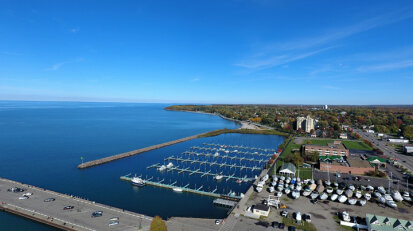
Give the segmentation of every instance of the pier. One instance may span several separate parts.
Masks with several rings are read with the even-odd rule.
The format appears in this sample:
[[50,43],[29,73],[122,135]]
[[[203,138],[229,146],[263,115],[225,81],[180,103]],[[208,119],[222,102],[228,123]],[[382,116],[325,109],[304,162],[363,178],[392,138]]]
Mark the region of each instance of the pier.
[[[212,191],[203,191],[202,189],[203,187],[201,186],[196,189],[189,188],[187,183],[187,185],[183,187],[175,186],[176,182],[172,184],[167,184],[159,182],[157,182],[149,180],[145,180],[146,184],[149,185],[173,190],[174,189],[181,189],[183,193],[184,192],[194,193],[196,194],[217,198],[224,198],[228,200],[228,199],[234,201],[238,201],[242,198],[240,196],[232,195],[224,195],[216,193],[215,194],[216,188]],[[125,181],[129,181],[130,182],[132,178],[131,179],[130,175],[125,175],[127,176],[121,176],[120,179]]]
[[[153,217],[147,216],[101,204],[96,202],[83,199],[70,195],[63,194],[10,180],[2,178],[0,178],[0,210],[7,212],[58,228],[63,230],[74,231],[101,231],[118,230],[133,231],[138,230],[140,226],[142,230],[148,230]],[[20,200],[17,198],[28,192],[33,193],[28,199]],[[13,187],[24,189],[24,192],[11,192],[7,190]],[[110,218],[118,218],[118,224],[109,226]],[[96,211],[102,211],[102,217],[92,217],[92,213]],[[69,210],[64,210],[63,208],[70,205],[75,207]],[[56,200],[49,202],[44,202],[48,198],[53,198]]]
[[[214,162],[197,160],[193,159],[187,159],[176,157],[172,157],[172,156],[165,159],[166,160],[170,161],[170,160],[182,162],[196,163],[200,165],[204,164],[204,165],[224,167],[235,168],[246,169],[254,171],[256,170],[260,170],[264,167],[262,166],[254,166],[250,167],[241,165],[231,164]],[[156,167],[159,165],[155,166]]]
[[228,155],[215,155],[211,153],[201,153],[185,151],[185,152],[181,153],[184,154],[198,156],[210,157],[217,158],[236,160],[238,160],[243,161],[241,160],[256,162],[263,163],[261,162],[266,162],[269,160],[260,159],[248,158],[244,157],[240,157]]
[[205,132],[207,133],[203,133],[196,135],[175,140],[143,148],[123,153],[117,154],[107,157],[91,161],[86,162],[79,165],[78,166],[79,169],[83,169],[88,168],[99,165],[114,161],[120,159],[140,154],[146,152],[162,148],[168,146],[187,141],[198,138],[211,132]]

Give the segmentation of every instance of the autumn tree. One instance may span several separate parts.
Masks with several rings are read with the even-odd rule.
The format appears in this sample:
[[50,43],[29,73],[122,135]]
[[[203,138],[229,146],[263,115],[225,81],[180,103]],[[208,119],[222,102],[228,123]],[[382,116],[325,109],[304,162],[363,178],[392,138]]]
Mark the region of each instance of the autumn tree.
[[153,220],[150,227],[150,231],[167,231],[167,227],[165,222],[163,221],[161,217],[157,216],[156,215],[153,219]]

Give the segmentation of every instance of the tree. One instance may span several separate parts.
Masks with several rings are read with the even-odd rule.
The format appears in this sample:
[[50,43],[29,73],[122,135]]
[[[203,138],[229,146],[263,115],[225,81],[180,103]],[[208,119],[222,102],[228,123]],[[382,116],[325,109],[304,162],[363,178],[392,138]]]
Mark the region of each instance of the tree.
[[156,215],[153,219],[153,220],[150,227],[150,231],[167,231],[167,227],[165,222],[163,221],[161,217],[157,216]]
[[302,157],[301,156],[299,152],[295,152],[293,157],[292,160],[293,162],[297,167],[302,165],[304,162],[304,158]]

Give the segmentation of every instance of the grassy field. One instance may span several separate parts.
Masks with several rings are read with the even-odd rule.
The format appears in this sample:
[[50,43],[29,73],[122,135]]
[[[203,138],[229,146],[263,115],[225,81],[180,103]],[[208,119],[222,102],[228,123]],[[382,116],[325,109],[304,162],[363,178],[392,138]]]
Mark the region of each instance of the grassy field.
[[297,177],[301,178],[302,180],[305,179],[312,179],[312,169],[310,168],[304,168],[300,167],[299,170],[299,176],[297,172]]
[[[363,142],[359,141],[342,140],[342,143],[349,149],[366,150],[370,151],[373,150],[372,148]],[[328,145],[326,144],[331,143],[335,140],[325,139],[312,139],[307,141],[311,141],[312,144],[319,145]]]
[[[295,142],[291,141],[282,154],[283,155],[279,157],[276,163],[276,165],[275,169],[278,170],[284,163],[284,158],[290,155],[293,155],[292,149],[299,149],[301,148],[301,144],[295,144],[293,143]],[[302,179],[311,179],[312,177],[312,173],[311,169],[305,168],[299,168],[300,172],[300,176],[298,176]],[[298,175],[298,172],[297,173]]]
[[295,220],[291,218],[287,218],[283,217],[282,221],[285,225],[286,227],[290,226],[294,226],[297,228],[295,229],[310,231],[315,231],[317,230],[314,225],[310,223],[304,222],[299,223],[299,224],[295,222]]

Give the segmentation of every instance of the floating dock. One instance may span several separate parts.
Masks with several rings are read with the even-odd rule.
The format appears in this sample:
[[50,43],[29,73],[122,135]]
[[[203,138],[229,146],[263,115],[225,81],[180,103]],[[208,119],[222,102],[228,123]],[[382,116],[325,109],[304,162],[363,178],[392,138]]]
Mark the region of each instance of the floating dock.
[[[33,220],[34,221],[58,228],[62,230],[75,231],[107,231],[120,230],[131,231],[138,230],[140,226],[144,230],[148,230],[153,217],[147,216],[101,204],[83,199],[70,195],[63,194],[30,185],[24,184],[6,179],[0,177],[0,211],[3,211]],[[109,226],[109,218],[118,217],[119,224],[113,226]],[[16,199],[26,192],[34,193],[28,199],[22,200]],[[22,193],[8,192],[8,188],[17,187],[25,190]],[[102,216],[94,218],[91,216],[94,211],[103,211]],[[75,206],[70,210],[64,210],[63,208],[69,205]],[[49,202],[43,202],[47,198],[53,198],[56,200]],[[10,230],[14,229],[10,226]]]
[[[184,192],[188,192],[202,195],[217,198],[223,198],[230,199],[234,201],[238,201],[242,198],[240,196],[232,195],[224,195],[216,193],[215,194],[216,189],[210,192],[201,190],[202,186],[197,189],[190,189],[187,184],[185,187],[179,187],[174,185],[176,184],[167,184],[159,182],[157,182],[149,180],[145,180],[146,184],[148,185],[165,188],[172,189],[181,189],[183,193]],[[132,178],[131,179],[130,175],[128,175],[120,177],[121,180],[128,181],[130,182]]]
[[[183,162],[196,163],[202,165],[202,164],[212,166],[225,167],[234,168],[247,169],[252,171],[259,170],[260,170],[264,167],[258,166],[252,166],[252,167],[240,165],[223,163],[218,163],[217,161],[213,162],[190,159],[186,159],[177,157],[169,157],[164,160],[166,160],[171,161],[169,160]],[[153,166],[156,167],[158,166]]]
[[210,132],[205,132],[207,133],[203,133],[196,135],[175,140],[147,147],[119,154],[117,154],[107,157],[87,162],[83,163],[79,165],[78,166],[79,169],[83,169],[88,168],[99,165],[114,161],[120,159],[140,154],[146,152],[162,148],[168,146],[183,142],[201,137],[202,136],[209,133]]
[[217,155],[217,156],[211,153],[200,153],[194,152],[186,151],[181,154],[183,154],[196,156],[200,156],[218,158],[224,159],[239,160],[241,161],[246,160],[244,161],[258,162],[263,163],[261,162],[266,162],[269,160],[260,159],[248,158],[244,157],[240,157],[228,155],[220,155],[222,154]]
[[224,200],[226,199],[217,198],[219,199],[214,199],[213,204],[215,205],[231,208],[236,206],[237,202],[229,200]]

